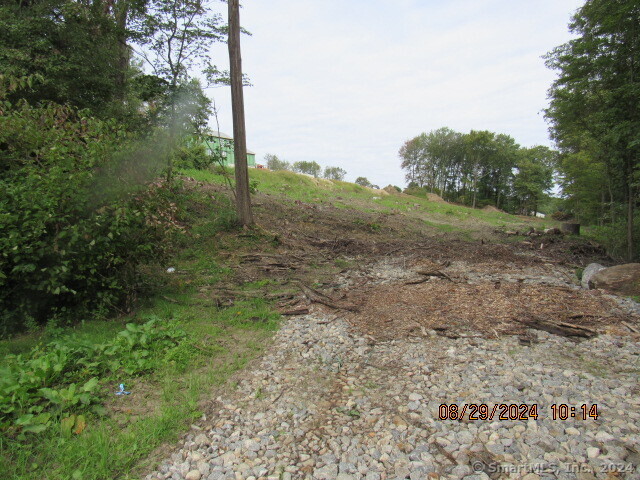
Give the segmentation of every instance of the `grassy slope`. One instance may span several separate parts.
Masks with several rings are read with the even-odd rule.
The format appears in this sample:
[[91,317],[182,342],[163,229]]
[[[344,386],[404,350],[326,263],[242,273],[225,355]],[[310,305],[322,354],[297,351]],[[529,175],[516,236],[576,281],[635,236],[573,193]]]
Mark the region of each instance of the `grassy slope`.
[[[393,194],[360,186],[352,183],[319,179],[286,171],[273,172],[268,170],[250,169],[250,181],[255,182],[258,192],[280,195],[288,199],[311,203],[320,203],[329,202],[339,208],[351,208],[368,212],[399,213],[420,219],[428,225],[445,232],[465,232],[469,235],[490,229],[511,230],[521,230],[530,226],[537,228],[546,228],[557,225],[553,220],[516,216],[501,212],[487,211],[449,203],[429,201],[428,199],[402,194]],[[183,174],[200,181],[224,184],[225,180],[223,176],[209,171],[187,170]]]

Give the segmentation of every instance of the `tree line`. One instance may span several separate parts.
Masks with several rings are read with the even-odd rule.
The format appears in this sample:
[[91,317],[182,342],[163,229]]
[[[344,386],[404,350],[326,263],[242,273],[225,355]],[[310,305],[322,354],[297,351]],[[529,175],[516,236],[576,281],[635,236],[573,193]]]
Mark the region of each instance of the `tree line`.
[[401,162],[410,191],[419,189],[440,195],[445,200],[464,204],[474,207],[491,205],[509,212],[529,215],[536,213],[553,185],[553,175],[558,153],[544,146],[537,146],[529,148],[519,146],[511,136],[487,131],[472,131],[464,134],[445,127],[427,133],[423,133],[405,142],[399,150]]

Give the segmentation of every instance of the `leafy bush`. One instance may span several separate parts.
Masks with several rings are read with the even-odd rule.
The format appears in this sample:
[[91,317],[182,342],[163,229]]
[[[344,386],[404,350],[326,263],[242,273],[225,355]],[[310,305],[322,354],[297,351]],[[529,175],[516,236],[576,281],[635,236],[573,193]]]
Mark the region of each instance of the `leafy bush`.
[[182,230],[177,219],[177,211],[172,190],[157,184],[142,192],[140,186],[154,172],[157,150],[133,147],[123,130],[114,123],[89,118],[68,107],[50,104],[33,107],[24,102],[12,105],[0,98],[0,189],[0,230],[4,233],[0,238],[0,336],[23,329],[27,323],[42,322],[53,317],[70,318],[72,311],[111,308],[133,300],[138,282],[137,266],[143,262],[161,260],[168,249],[167,236]]
[[194,168],[198,170],[205,170],[217,162],[216,156],[209,154],[204,145],[192,141],[187,141],[174,152],[174,165],[179,168]]
[[118,374],[132,376],[156,369],[168,359],[175,357],[186,337],[186,333],[173,324],[163,325],[155,318],[140,325],[130,323],[110,342],[99,344],[78,341],[72,337],[64,340],[57,340],[35,349],[28,355],[6,356],[0,370],[0,429],[9,435],[42,432],[55,422],[73,418],[74,422],[67,421],[61,425],[71,428],[79,419],[71,415],[90,410],[101,414],[99,390],[99,378],[115,379]]

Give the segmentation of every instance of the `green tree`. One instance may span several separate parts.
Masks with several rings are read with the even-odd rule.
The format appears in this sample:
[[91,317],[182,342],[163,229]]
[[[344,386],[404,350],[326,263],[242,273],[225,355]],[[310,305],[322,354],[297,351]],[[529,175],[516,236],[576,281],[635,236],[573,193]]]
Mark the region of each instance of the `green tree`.
[[371,182],[365,177],[357,177],[355,181],[356,184],[364,187],[368,187],[371,188],[372,186]]
[[487,175],[487,167],[496,153],[495,134],[488,131],[472,131],[464,137],[465,151],[465,170],[467,182],[470,183],[472,195],[472,208],[475,208],[477,203],[478,189],[479,182]]
[[531,148],[525,148],[520,151],[520,158],[517,164],[517,171],[513,183],[514,192],[517,198],[519,206],[519,212],[526,215],[533,214],[535,215],[538,211],[539,205],[546,193],[550,191],[553,185],[553,165],[555,161],[555,152],[544,146],[536,146]]
[[15,92],[8,97],[13,103],[20,97],[32,102],[46,100],[91,110],[93,114],[104,118],[110,115],[114,99],[119,96],[116,78],[118,74],[116,28],[112,18],[105,14],[102,2],[78,2],[71,0],[44,0],[32,2],[7,1],[0,3],[0,73],[17,78],[39,74],[44,79],[28,91]]
[[267,153],[264,158],[268,168],[273,171],[286,170],[291,170],[291,165],[287,162],[283,160],[279,159],[277,155]]
[[311,162],[307,161],[297,161],[292,166],[292,170],[295,172],[302,173],[314,176],[316,178],[320,176],[321,170],[321,166],[315,161]]
[[[577,37],[558,47],[547,55],[547,66],[557,71],[559,75],[550,88],[551,103],[545,114],[551,122],[551,131],[563,154],[575,154],[586,151],[593,162],[604,163],[607,176],[602,181],[611,185],[612,201],[626,204],[626,227],[627,255],[630,260],[634,255],[634,210],[637,199],[637,182],[640,147],[640,79],[638,73],[640,57],[640,4],[635,0],[588,0],[573,17],[569,27]],[[596,189],[593,194],[600,195],[602,189]]]
[[[212,12],[204,0],[152,0],[143,24],[141,42],[145,48],[141,49],[139,53],[152,68],[155,75],[166,82],[168,91],[169,119],[170,135],[174,144],[180,131],[181,104],[187,101],[192,78],[196,71],[204,72],[213,68],[208,55],[212,44],[225,39],[226,28],[222,23],[222,15]],[[171,181],[173,167],[171,154],[168,154],[167,181]]]
[[405,176],[407,183],[413,183],[422,188],[426,182],[425,173],[426,158],[425,154],[426,134],[423,133],[418,136],[406,141],[399,150],[399,156],[402,161],[401,166],[406,172]]
[[324,178],[326,179],[337,180],[342,181],[346,175],[347,172],[343,169],[339,167],[325,167],[324,172]]

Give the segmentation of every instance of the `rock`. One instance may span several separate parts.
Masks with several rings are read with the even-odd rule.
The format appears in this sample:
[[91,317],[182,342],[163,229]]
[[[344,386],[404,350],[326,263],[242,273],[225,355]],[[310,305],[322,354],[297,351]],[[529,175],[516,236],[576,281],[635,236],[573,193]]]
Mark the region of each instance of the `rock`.
[[326,465],[325,467],[315,470],[313,477],[320,480],[333,480],[337,477],[338,471],[338,466],[334,464],[330,465]]
[[597,263],[590,263],[584,270],[582,274],[581,282],[581,286],[586,289],[590,289],[589,283],[592,277],[597,273],[602,270],[607,268]]
[[595,437],[596,441],[603,442],[603,443],[608,442],[614,440],[615,437],[614,437],[610,434],[606,432],[601,430],[596,433]]
[[[207,480],[293,480],[356,480],[429,480],[442,479],[487,480],[496,476],[493,466],[501,463],[514,479],[537,480],[550,476],[524,467],[551,463],[560,467],[559,479],[595,480],[564,471],[564,465],[579,466],[582,472],[596,470],[605,464],[640,465],[638,426],[640,419],[640,399],[637,394],[637,340],[626,336],[602,335],[577,343],[541,331],[537,335],[541,341],[521,349],[517,339],[507,336],[494,339],[425,337],[372,344],[342,319],[311,315],[284,321],[275,338],[279,348],[269,349],[243,371],[237,386],[216,397],[211,417],[213,425],[191,430],[179,447],[146,480],[185,480],[185,476]],[[505,421],[496,419],[475,422],[439,421],[439,405],[471,401],[539,404],[539,419]],[[602,422],[587,421],[561,422],[550,417],[552,403],[575,405],[598,401],[608,406]],[[335,379],[339,400],[322,394]],[[584,366],[573,359],[589,359],[593,364],[593,375],[583,372]],[[500,277],[507,283],[525,274],[514,274]],[[369,356],[372,368],[362,368],[363,357]],[[407,408],[408,401],[419,405],[418,413]],[[344,411],[361,411],[361,416],[348,417]],[[393,280],[409,278],[405,270]],[[622,305],[623,299],[604,297]],[[318,428],[317,419],[321,418],[324,428]],[[577,295],[592,297],[584,290]]]
[[[587,472],[578,471],[577,473],[576,471],[576,480],[597,480],[597,478],[593,473]],[[607,476],[606,478],[608,479],[611,477]],[[617,478],[617,475],[616,477],[613,478]]]
[[592,288],[603,289],[613,293],[630,296],[635,295],[640,295],[640,263],[629,263],[608,268],[601,270],[591,277],[589,284]]
[[195,438],[194,442],[198,445],[200,446],[205,445],[209,443],[209,441],[208,437],[204,434],[198,434]]
[[337,475],[336,480],[354,480],[354,478],[352,475],[344,473],[341,473]]
[[190,470],[185,476],[185,480],[200,480],[201,476],[201,472],[198,470]]

